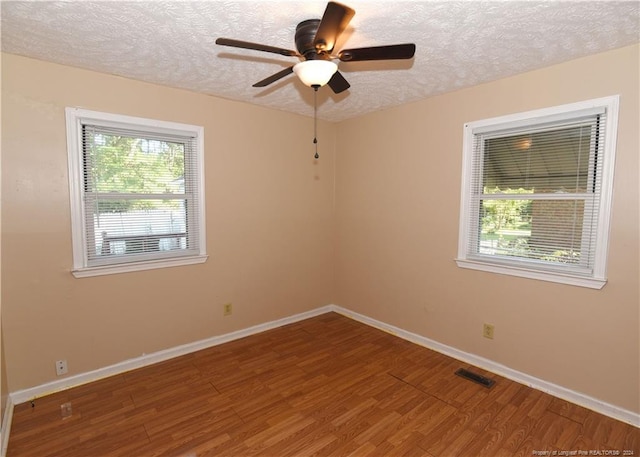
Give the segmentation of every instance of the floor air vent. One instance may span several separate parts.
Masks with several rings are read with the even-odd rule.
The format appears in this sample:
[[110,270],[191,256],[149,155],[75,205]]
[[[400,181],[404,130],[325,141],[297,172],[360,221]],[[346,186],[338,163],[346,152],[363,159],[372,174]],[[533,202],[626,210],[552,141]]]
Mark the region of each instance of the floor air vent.
[[491,388],[496,382],[493,380],[470,371],[462,368],[460,368],[454,373],[457,375],[488,388]]

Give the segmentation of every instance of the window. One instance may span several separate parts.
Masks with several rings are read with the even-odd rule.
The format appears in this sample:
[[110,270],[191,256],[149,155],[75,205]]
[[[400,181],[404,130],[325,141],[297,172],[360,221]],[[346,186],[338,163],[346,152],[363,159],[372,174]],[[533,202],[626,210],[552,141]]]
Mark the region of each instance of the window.
[[206,261],[204,202],[203,150],[203,127],[116,115],[67,107],[66,113],[73,244],[74,276],[80,277],[199,263]]
[[616,96],[568,105],[469,123],[464,126],[463,169],[459,242],[457,263],[461,267],[601,289],[606,284],[606,264],[617,124],[618,100]]

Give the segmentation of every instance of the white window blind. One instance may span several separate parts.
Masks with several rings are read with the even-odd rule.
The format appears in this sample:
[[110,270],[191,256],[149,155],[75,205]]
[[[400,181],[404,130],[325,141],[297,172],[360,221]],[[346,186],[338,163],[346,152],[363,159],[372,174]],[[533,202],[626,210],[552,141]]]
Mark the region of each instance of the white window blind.
[[461,229],[458,259],[459,266],[483,269],[483,265],[494,266],[494,271],[585,285],[579,278],[599,280],[595,287],[604,285],[604,276],[612,177],[615,131],[611,116],[617,116],[617,104],[606,103],[598,106],[577,105],[556,109],[554,113],[537,112],[466,125],[465,173],[461,214]]
[[186,263],[204,262],[204,239],[202,161],[200,148],[202,134],[200,129],[155,121],[74,110],[67,110],[71,141],[77,141],[77,147],[70,148],[71,179],[75,180],[72,186],[72,198],[74,242],[74,267],[75,271],[116,272],[175,265],[176,260]]

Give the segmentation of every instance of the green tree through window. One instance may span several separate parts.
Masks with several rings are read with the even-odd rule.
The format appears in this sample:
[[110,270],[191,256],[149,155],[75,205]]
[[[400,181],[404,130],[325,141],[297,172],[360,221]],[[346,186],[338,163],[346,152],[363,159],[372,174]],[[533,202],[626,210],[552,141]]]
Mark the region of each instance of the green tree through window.
[[[86,191],[109,194],[114,193],[141,194],[168,194],[183,191],[184,181],[184,144],[160,140],[96,133],[85,127],[85,147]],[[133,209],[150,209],[158,206],[158,202],[146,200],[110,200],[98,199],[97,211],[101,213],[127,211]]]

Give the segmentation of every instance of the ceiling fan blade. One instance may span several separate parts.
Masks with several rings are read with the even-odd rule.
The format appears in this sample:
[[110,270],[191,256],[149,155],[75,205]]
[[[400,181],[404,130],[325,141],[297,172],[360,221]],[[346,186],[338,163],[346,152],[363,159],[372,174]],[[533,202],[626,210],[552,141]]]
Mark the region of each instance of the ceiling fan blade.
[[333,92],[337,94],[342,92],[348,89],[350,85],[346,79],[342,75],[338,70],[332,77],[329,81],[328,84],[333,91]]
[[268,52],[274,53],[286,56],[298,56],[298,53],[292,50],[285,49],[271,46],[254,43],[232,39],[224,38],[218,38],[215,43],[219,45],[229,46],[234,47],[253,50]]
[[281,71],[254,84],[252,87],[264,87],[271,84],[280,79],[288,75],[293,72],[293,65]]
[[380,60],[410,59],[414,56],[416,48],[415,44],[411,43],[407,44],[403,44],[383,46],[358,48],[342,50],[338,54],[338,58],[342,61],[357,61]]
[[346,6],[335,2],[328,3],[314,39],[314,44],[317,50],[331,52],[338,38],[346,28],[356,11]]

